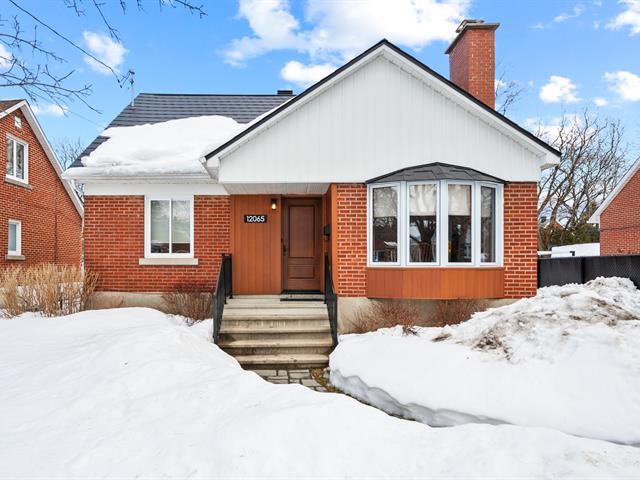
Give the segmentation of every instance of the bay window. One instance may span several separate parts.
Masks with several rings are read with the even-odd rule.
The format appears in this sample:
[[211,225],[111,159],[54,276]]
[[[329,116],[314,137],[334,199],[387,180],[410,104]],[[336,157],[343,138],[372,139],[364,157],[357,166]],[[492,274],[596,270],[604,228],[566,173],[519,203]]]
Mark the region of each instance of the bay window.
[[408,261],[411,263],[433,263],[437,262],[438,256],[437,247],[438,243],[437,236],[438,232],[437,223],[438,197],[438,186],[435,182],[426,184],[411,184],[408,186],[409,196],[409,216],[408,239],[409,256]]
[[372,250],[372,262],[377,263],[396,263],[398,260],[398,235],[399,217],[398,190],[398,186],[378,186],[371,189],[372,195],[372,237],[373,241]]
[[146,197],[145,202],[145,257],[193,257],[193,197]]
[[502,184],[484,181],[451,180],[447,179],[423,181],[412,180],[369,184],[369,213],[368,217],[369,245],[369,263],[373,266],[468,266],[497,266],[501,264],[502,232]]

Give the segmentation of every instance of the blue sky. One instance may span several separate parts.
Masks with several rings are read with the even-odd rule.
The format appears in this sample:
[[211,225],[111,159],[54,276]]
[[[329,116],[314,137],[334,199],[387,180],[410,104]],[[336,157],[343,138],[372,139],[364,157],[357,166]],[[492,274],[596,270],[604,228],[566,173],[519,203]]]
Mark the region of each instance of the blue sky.
[[[447,77],[448,59],[444,52],[461,17],[478,18],[502,23],[496,34],[496,56],[498,72],[526,87],[523,97],[507,114],[522,125],[537,122],[552,126],[562,114],[577,112],[587,105],[607,116],[623,120],[634,153],[640,151],[640,0],[565,1],[561,0],[403,0],[332,1],[312,0],[301,2],[279,0],[203,1],[207,16],[201,19],[178,8],[158,9],[156,0],[146,2],[145,12],[138,12],[132,3],[125,16],[113,1],[106,13],[119,32],[121,44],[109,39],[104,25],[86,2],[86,16],[78,17],[59,0],[33,0],[19,2],[119,71],[136,70],[136,92],[231,93],[274,93],[279,88],[293,88],[296,93],[384,36]],[[86,61],[83,54],[72,49],[40,29],[39,39],[63,52],[69,63],[52,67],[63,71],[77,69],[70,81],[73,85],[92,84],[93,94],[88,100],[100,113],[93,112],[78,102],[68,104],[66,114],[42,101],[37,113],[50,140],[80,138],[85,145],[130,101],[130,90],[120,88],[112,75]],[[1,0],[3,17],[18,13],[12,5]],[[4,98],[23,97],[22,92],[5,88],[0,95]]]

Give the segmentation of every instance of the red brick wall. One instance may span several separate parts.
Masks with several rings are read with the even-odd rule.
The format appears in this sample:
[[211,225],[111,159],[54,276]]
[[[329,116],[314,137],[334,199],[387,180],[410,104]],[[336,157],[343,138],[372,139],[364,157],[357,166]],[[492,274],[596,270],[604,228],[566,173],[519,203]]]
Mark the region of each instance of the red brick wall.
[[637,171],[631,178],[600,216],[600,255],[640,254],[640,171]]
[[495,74],[495,52],[494,33],[493,29],[472,28],[465,31],[459,39],[450,54],[450,77],[451,81],[493,109],[495,105],[495,88],[494,84]]
[[[81,258],[81,236],[82,222],[81,217],[69,196],[55,170],[22,112],[18,111],[10,114],[0,119],[0,251],[0,268],[18,265],[31,265],[39,263],[80,264]],[[29,183],[31,188],[14,185],[5,181],[7,155],[6,148],[6,137],[8,133],[28,144]],[[22,224],[22,253],[25,257],[25,261],[6,260],[8,244],[8,219],[20,220]],[[22,119],[22,128],[15,128],[14,118],[16,115]]]
[[366,293],[367,234],[367,189],[365,184],[332,184],[331,201],[335,203],[334,215],[332,215],[333,230],[335,238],[332,243],[334,263],[334,280],[338,295],[346,297],[364,297]]
[[504,292],[506,298],[516,298],[532,296],[536,294],[537,286],[537,244],[538,237],[537,210],[537,184],[533,182],[506,184],[504,190]]
[[86,196],[85,201],[85,266],[98,274],[100,279],[99,291],[149,292],[165,292],[174,290],[181,285],[189,285],[208,290],[214,289],[219,269],[221,254],[229,252],[230,218],[230,196],[194,196],[194,253],[199,262],[198,266],[139,266],[139,259],[144,257],[144,196]]

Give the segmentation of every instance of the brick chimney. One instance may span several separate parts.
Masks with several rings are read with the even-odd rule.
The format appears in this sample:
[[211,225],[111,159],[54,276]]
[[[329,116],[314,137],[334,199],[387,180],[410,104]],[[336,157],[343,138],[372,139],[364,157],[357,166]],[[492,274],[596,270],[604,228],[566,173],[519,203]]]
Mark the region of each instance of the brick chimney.
[[499,27],[499,23],[486,23],[482,20],[465,19],[456,30],[457,36],[447,49],[445,53],[449,55],[450,67],[450,80],[457,85],[490,107],[495,109],[495,49],[494,32]]

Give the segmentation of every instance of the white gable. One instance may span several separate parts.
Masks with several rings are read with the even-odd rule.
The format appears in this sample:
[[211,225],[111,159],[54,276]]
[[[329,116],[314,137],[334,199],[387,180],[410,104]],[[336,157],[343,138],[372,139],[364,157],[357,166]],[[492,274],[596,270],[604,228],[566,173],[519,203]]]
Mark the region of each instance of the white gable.
[[402,168],[435,162],[439,162],[469,167],[508,181],[538,181],[541,166],[554,157],[548,151],[448,86],[384,46],[377,52],[334,79],[307,100],[292,106],[222,152],[212,162],[219,161],[219,181],[224,184],[243,183],[304,183],[359,182]]

